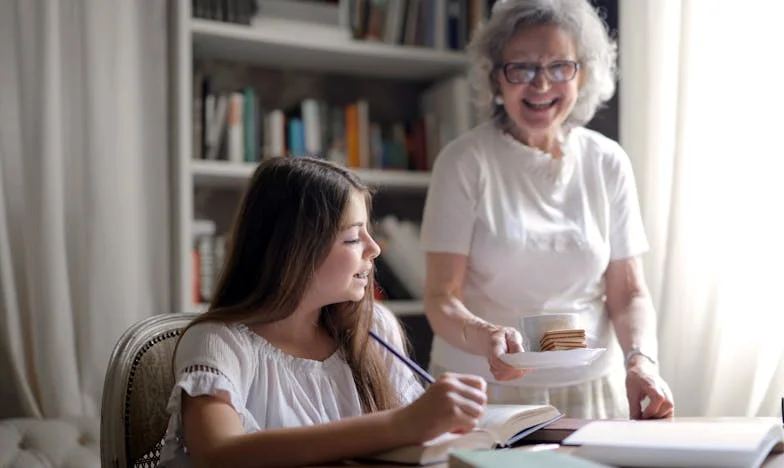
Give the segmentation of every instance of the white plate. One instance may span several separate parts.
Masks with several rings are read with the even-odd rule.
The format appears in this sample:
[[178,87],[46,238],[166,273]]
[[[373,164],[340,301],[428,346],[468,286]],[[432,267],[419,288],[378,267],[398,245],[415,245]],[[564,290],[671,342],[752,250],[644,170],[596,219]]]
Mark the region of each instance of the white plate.
[[584,348],[580,349],[540,352],[525,352],[501,355],[500,358],[507,363],[517,368],[539,369],[546,368],[569,367],[576,367],[588,365],[606,351],[606,348]]

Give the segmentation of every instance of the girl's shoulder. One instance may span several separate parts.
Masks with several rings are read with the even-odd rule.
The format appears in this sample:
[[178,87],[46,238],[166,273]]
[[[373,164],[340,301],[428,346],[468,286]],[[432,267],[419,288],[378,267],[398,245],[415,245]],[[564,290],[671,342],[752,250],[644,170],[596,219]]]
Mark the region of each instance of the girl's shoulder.
[[233,354],[239,356],[246,355],[253,352],[254,346],[245,326],[240,324],[230,324],[213,321],[197,323],[189,327],[181,337],[178,347],[178,356],[191,355]]

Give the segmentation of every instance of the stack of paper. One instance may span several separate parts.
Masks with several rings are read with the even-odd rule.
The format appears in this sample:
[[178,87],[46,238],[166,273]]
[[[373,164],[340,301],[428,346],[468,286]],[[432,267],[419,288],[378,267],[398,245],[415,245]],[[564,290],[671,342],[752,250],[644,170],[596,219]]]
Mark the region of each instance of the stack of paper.
[[753,468],[761,465],[775,444],[782,440],[781,421],[773,418],[758,418],[754,419],[644,421],[595,421],[579,429],[563,441],[563,445],[578,445],[573,454],[577,456],[605,464],[635,467],[740,467]]

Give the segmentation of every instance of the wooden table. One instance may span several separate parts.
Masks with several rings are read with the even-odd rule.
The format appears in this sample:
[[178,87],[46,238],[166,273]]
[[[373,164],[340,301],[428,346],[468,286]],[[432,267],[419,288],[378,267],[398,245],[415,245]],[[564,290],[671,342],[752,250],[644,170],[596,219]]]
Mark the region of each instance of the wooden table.
[[[338,465],[329,465],[322,468],[345,468],[348,466],[355,467],[378,468],[401,468],[402,465],[386,464],[366,464],[347,462],[346,464]],[[764,468],[784,468],[784,453],[771,453],[762,466]],[[573,447],[562,446],[556,449],[562,453],[570,453],[573,449]],[[448,468],[448,463],[441,463],[439,464],[427,465],[427,468]],[[511,449],[512,450],[529,450],[538,446],[524,446]]]
[[[545,449],[556,450],[561,453],[570,454],[574,449],[574,447],[566,446],[561,446],[554,442],[561,441],[567,435],[588,422],[590,422],[585,420],[564,419],[557,421],[547,428],[541,430],[526,438],[531,440],[532,445],[524,445],[510,450],[540,450]],[[762,466],[764,468],[784,468],[784,441],[775,447]],[[341,465],[329,465],[322,468],[333,468],[350,466],[359,467],[386,468],[401,468],[401,465],[385,464],[365,464],[353,462],[348,462]],[[704,420],[716,419],[717,420],[736,419],[738,418],[677,418],[681,420],[697,419]],[[430,468],[448,468],[448,463],[440,463],[442,464],[426,465]],[[545,440],[549,443],[540,443]]]

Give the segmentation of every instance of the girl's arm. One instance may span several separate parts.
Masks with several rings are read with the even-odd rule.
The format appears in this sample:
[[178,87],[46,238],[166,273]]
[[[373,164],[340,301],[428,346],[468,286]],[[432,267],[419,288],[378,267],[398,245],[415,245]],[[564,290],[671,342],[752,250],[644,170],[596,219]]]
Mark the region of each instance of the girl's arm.
[[486,384],[481,378],[454,374],[444,374],[418,400],[403,408],[359,416],[329,423],[303,427],[264,430],[246,435],[238,415],[230,404],[218,396],[203,396],[193,397],[183,394],[183,422],[186,446],[195,465],[200,467],[225,466],[273,466],[277,467],[309,465],[365,456],[403,446],[421,443],[445,432],[471,430],[484,412]]

